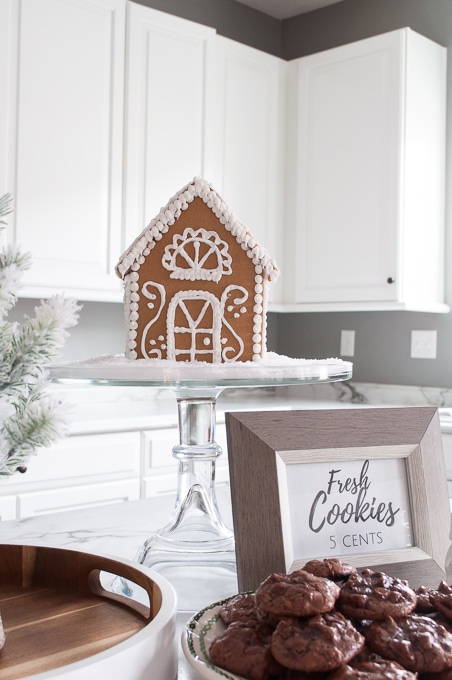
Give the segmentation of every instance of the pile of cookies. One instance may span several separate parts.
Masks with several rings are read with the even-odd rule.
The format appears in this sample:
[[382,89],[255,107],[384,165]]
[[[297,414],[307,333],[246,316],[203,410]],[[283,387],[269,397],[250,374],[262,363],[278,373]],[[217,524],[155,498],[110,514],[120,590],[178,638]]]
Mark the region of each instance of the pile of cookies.
[[441,581],[436,591],[422,587],[414,591],[406,581],[369,569],[358,571],[353,567],[336,559],[310,560],[303,568],[290,574],[274,573],[261,583],[255,593],[243,593],[229,600],[220,608],[220,616],[227,628],[212,641],[209,651],[210,658],[215,665],[250,680],[416,680],[452,680],[452,587]]

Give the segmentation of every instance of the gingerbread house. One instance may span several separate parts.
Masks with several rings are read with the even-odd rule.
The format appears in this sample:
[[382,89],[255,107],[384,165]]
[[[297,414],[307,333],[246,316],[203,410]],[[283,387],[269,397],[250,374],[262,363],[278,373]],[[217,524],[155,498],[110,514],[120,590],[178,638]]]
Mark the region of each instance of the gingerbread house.
[[124,253],[116,266],[116,272],[124,281],[124,303],[127,332],[126,357],[132,359],[163,359],[179,361],[217,363],[258,360],[266,355],[266,329],[267,287],[279,274],[276,264],[233,213],[217,192],[203,179],[196,178],[175,195]]

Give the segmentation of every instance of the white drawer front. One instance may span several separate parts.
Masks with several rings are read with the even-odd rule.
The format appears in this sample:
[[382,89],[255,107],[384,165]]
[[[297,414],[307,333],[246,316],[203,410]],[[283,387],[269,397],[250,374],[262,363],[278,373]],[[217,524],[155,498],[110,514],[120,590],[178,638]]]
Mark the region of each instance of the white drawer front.
[[100,505],[116,503],[133,500],[138,500],[140,496],[140,482],[138,478],[121,481],[77,486],[66,488],[18,494],[18,519],[49,513],[93,507]]
[[30,459],[26,473],[22,475],[16,474],[10,479],[11,483],[27,483],[85,476],[117,474],[126,477],[139,475],[140,469],[140,437],[138,432],[75,436],[64,439],[46,449],[41,449],[37,456]]

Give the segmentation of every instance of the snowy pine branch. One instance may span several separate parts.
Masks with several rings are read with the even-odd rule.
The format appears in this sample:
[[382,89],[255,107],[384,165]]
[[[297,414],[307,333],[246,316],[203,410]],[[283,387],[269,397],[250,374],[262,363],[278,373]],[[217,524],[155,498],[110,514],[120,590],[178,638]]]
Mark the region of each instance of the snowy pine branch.
[[[6,215],[10,214],[13,210],[11,206],[12,202],[12,196],[8,193],[0,197],[0,217],[6,216]],[[0,220],[0,224],[4,225],[7,222],[4,220]]]
[[[22,274],[31,267],[31,254],[21,252],[19,248],[7,247],[0,254],[0,476],[11,475],[17,470],[24,471],[24,464],[39,448],[48,446],[65,433],[67,410],[65,406],[49,398],[45,393],[47,385],[47,368],[57,356],[68,335],[68,329],[77,324],[80,307],[74,299],[57,295],[46,301],[42,301],[35,309],[33,318],[25,317],[22,323],[15,322],[11,323],[6,320],[8,312],[15,304]],[[0,218],[11,212],[11,197],[7,194],[0,198]],[[6,223],[0,219],[0,224]]]

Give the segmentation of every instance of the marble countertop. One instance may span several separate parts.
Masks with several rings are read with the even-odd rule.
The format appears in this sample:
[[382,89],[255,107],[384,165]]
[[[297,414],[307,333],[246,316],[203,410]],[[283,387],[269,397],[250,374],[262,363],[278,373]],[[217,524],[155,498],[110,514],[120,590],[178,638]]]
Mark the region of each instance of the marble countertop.
[[[222,422],[226,411],[273,409],[309,409],[404,406],[439,406],[441,418],[452,423],[452,389],[346,382],[311,384],[299,386],[224,389],[216,401],[217,421]],[[177,426],[177,408],[175,396],[171,389],[150,387],[126,387],[99,385],[87,385],[82,382],[69,385],[55,384],[49,385],[49,391],[60,398],[69,406],[69,434],[73,435],[148,429]]]
[[[153,532],[167,523],[174,505],[174,497],[170,495],[158,498],[107,505],[79,510],[38,516],[16,521],[0,522],[0,543],[8,543],[60,547],[133,560],[141,546]],[[205,582],[200,583],[196,575],[184,574],[185,590],[174,584],[178,597],[177,634],[179,640],[184,627],[191,614],[210,603],[237,592],[236,578],[230,575],[224,580],[212,581],[208,587]],[[222,485],[217,491],[217,498],[223,520],[232,527],[229,489]],[[178,680],[200,680],[201,676],[187,663],[179,642]]]

